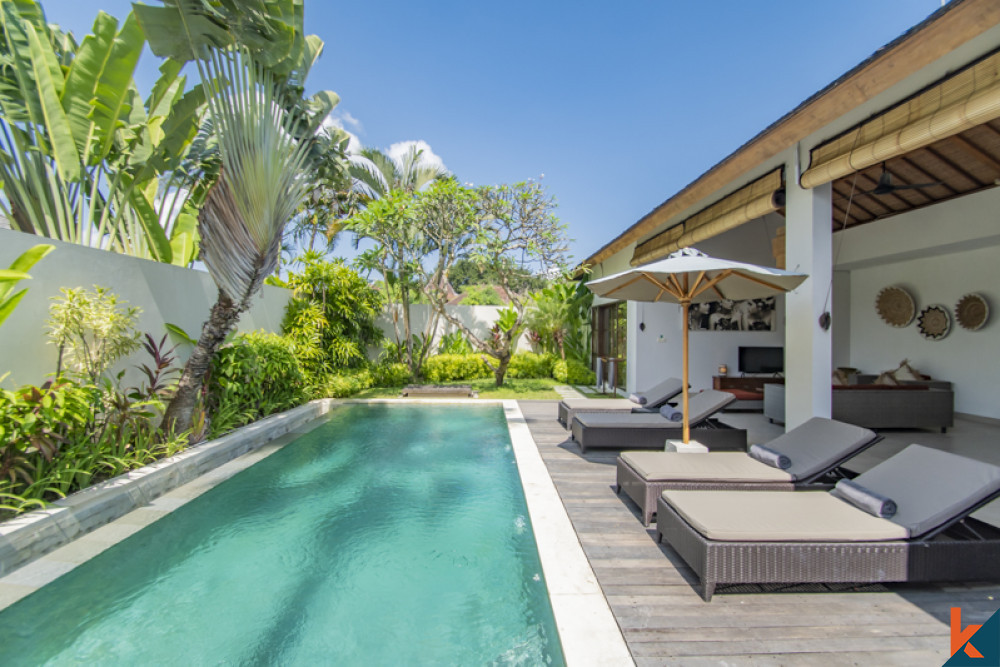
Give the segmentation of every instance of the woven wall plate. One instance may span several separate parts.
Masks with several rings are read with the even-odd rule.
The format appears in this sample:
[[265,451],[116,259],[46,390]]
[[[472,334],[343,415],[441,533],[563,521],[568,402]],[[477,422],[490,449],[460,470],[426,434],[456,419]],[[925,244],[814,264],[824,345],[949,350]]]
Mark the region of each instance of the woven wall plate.
[[951,328],[951,317],[946,307],[939,304],[934,304],[928,306],[922,310],[918,318],[918,328],[922,336],[930,340],[939,340],[947,336]]
[[916,308],[914,300],[908,291],[898,286],[890,286],[882,289],[877,295],[875,304],[877,313],[889,325],[895,327],[904,327],[910,324],[916,314]]
[[987,302],[982,295],[975,293],[970,293],[963,296],[958,302],[955,307],[955,318],[959,325],[966,329],[973,331],[980,329],[985,325],[989,317],[989,307]]

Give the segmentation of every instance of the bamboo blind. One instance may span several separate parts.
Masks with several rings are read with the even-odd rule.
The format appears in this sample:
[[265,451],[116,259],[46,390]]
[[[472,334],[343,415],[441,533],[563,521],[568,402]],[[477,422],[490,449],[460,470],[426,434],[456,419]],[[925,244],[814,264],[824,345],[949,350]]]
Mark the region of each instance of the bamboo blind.
[[801,185],[805,188],[812,188],[919,148],[1000,117],[1000,53],[996,53],[963,70],[905,102],[858,126],[837,138],[810,151],[810,167],[802,174]]
[[693,215],[682,222],[637,245],[630,263],[635,267],[664,257],[681,248],[688,247],[779,209],[776,193],[783,188],[783,168],[778,168]]

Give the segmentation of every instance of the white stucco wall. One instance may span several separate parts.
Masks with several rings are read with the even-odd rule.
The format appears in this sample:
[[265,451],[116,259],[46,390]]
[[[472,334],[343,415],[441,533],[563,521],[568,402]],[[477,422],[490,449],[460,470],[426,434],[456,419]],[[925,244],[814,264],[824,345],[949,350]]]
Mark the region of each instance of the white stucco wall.
[[[504,306],[460,306],[448,307],[448,311],[474,332],[481,337],[486,336],[498,318],[498,313]],[[427,304],[416,304],[411,306],[411,330],[413,334],[425,334],[432,312],[432,307]],[[395,340],[394,326],[390,311],[376,319],[376,324],[390,340]],[[443,318],[439,318],[433,340],[438,341],[442,335],[450,333],[457,328]],[[518,341],[515,351],[532,351],[526,335],[522,335]],[[401,335],[404,330],[401,309],[397,309],[398,328]],[[373,359],[378,350],[370,350],[370,355]]]
[[[29,272],[33,279],[18,283],[18,288],[27,287],[28,292],[14,313],[0,328],[0,375],[11,373],[4,382],[5,388],[28,383],[40,384],[57,367],[57,347],[47,342],[45,324],[51,299],[58,296],[60,287],[83,287],[91,290],[95,284],[109,288],[132,306],[142,307],[137,329],[150,333],[158,340],[166,333],[164,323],[176,324],[196,339],[217,297],[217,288],[208,273],[46,239],[12,230],[0,230],[0,267],[5,268],[24,251],[39,243],[50,243],[57,248]],[[241,315],[239,331],[264,330],[278,332],[290,292],[282,288],[265,286],[250,311]],[[136,363],[146,361],[146,353],[142,351],[118,365],[118,369],[129,368]],[[189,346],[179,346],[176,351],[183,362],[190,352]],[[137,382],[136,376],[126,376],[126,382]]]
[[[1000,207],[1000,188],[946,202],[843,232],[842,260],[850,272],[850,365],[869,373],[893,369],[904,359],[933,378],[954,382],[956,412],[1000,419],[1000,392],[994,379],[1000,376],[1000,232],[996,212]],[[967,331],[954,322],[949,336],[937,342],[922,338],[915,322],[904,328],[892,328],[879,318],[874,305],[877,292],[889,285],[901,285],[913,295],[918,311],[931,304],[943,304],[953,315],[956,302],[969,291],[983,294],[992,306],[991,320],[979,331]]]

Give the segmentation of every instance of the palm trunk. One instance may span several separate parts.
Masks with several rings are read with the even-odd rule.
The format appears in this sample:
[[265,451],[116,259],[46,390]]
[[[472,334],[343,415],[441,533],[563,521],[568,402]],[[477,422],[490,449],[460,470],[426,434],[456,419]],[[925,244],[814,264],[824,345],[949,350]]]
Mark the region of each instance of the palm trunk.
[[209,368],[212,358],[229,333],[235,326],[240,314],[240,308],[220,289],[218,299],[212,309],[209,320],[204,324],[198,343],[186,364],[175,395],[167,409],[160,429],[165,433],[177,433],[192,429],[192,416],[203,380]]

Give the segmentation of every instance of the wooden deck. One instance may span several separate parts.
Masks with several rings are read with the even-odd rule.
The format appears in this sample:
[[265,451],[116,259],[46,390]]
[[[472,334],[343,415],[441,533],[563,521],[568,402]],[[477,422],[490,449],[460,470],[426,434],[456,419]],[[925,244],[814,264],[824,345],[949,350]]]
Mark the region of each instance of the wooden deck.
[[949,658],[949,615],[951,606],[961,606],[963,625],[984,623],[1000,604],[1000,585],[889,585],[857,590],[807,592],[718,590],[710,603],[703,602],[695,588],[696,576],[668,546],[655,544],[652,530],[643,528],[636,506],[614,492],[616,451],[596,451],[583,454],[556,420],[555,401],[521,401],[519,405],[637,665],[940,665]]

